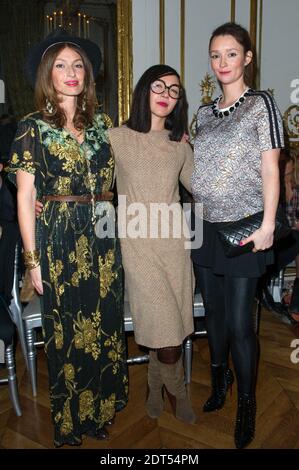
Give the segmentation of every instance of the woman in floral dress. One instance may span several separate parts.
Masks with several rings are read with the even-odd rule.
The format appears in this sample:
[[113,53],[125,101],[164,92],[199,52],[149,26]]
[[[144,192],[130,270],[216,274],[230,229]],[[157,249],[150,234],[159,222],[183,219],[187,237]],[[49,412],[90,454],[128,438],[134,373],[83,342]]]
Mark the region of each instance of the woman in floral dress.
[[[11,175],[15,175],[18,188],[18,205],[19,221],[24,247],[25,264],[30,270],[31,280],[41,299],[44,342],[48,361],[51,410],[55,432],[54,445],[81,445],[83,433],[102,439],[109,436],[105,427],[126,404],[128,392],[124,337],[122,324],[123,314],[121,255],[118,240],[114,237],[101,239],[96,236],[94,222],[98,204],[109,211],[113,194],[109,191],[113,182],[114,162],[107,139],[107,129],[112,125],[105,114],[97,114],[95,108],[94,76],[99,67],[100,51],[95,44],[87,40],[71,37],[63,32],[50,36],[30,51],[27,64],[30,79],[35,83],[36,100],[39,111],[24,118],[20,123],[12,149],[10,169]],[[41,217],[35,222],[35,199],[43,200],[44,206]]]

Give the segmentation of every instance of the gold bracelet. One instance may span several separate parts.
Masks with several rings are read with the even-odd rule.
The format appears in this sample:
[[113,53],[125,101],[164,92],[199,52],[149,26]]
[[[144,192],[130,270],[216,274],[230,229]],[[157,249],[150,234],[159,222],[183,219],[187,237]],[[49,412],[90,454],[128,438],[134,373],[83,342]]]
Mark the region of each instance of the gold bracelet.
[[32,251],[24,251],[24,253],[23,254],[25,267],[29,269],[29,270],[33,269],[38,266],[39,266],[40,262],[39,250],[34,250]]
[[40,265],[39,261],[35,263],[31,263],[25,264],[25,267],[29,270],[31,270],[39,266]]

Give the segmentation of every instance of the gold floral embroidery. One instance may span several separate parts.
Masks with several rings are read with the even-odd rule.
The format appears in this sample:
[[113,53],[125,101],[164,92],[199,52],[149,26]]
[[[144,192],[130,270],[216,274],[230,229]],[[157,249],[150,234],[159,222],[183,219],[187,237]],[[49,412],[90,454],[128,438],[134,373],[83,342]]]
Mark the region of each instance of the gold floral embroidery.
[[91,276],[91,269],[92,263],[90,254],[89,249],[87,236],[82,235],[76,242],[76,254],[74,258],[73,252],[70,253],[72,261],[77,263],[77,271],[72,274],[71,282],[73,286],[79,286],[79,280],[82,278],[86,280]]
[[19,162],[19,158],[17,154],[18,153],[14,153],[11,158],[11,163],[15,165]]
[[109,398],[105,400],[101,400],[100,405],[100,412],[103,422],[106,422],[112,419],[115,413],[115,408],[116,396],[114,392],[113,394],[111,394]]
[[94,174],[88,174],[84,179],[84,184],[89,190],[91,192],[95,191],[96,187],[97,176]]
[[106,339],[104,344],[107,348],[110,345],[111,349],[108,353],[108,357],[110,358],[113,363],[113,374],[116,374],[118,371],[121,363],[123,359],[124,347],[123,342],[121,338],[119,338],[118,333],[115,331],[113,335],[110,338]]
[[110,249],[105,256],[105,261],[103,261],[103,257],[99,256],[99,260],[100,282],[100,297],[105,298],[110,290],[110,286],[117,277],[117,273],[112,271],[112,268],[115,262],[115,257],[114,250]]
[[49,264],[49,271],[50,281],[53,283],[54,287],[58,306],[60,306],[60,296],[64,293],[64,289],[63,285],[59,285],[59,283],[58,279],[61,275],[63,271],[63,264],[61,260],[56,260],[54,264],[52,253],[52,249],[50,245],[47,248],[47,253]]
[[75,256],[75,252],[73,251],[69,253],[69,262],[72,263],[74,262],[76,258]]
[[58,176],[57,180],[54,185],[55,191],[58,195],[69,195],[71,192],[71,178],[69,177]]
[[88,418],[93,419],[94,415],[94,401],[93,394],[91,390],[86,390],[80,394],[79,399],[79,417],[81,422],[85,421],[87,417]]
[[63,345],[63,338],[64,340],[63,334],[63,330],[62,325],[60,319],[58,310],[54,309],[53,311],[54,317],[55,315],[54,324],[54,333],[55,345],[57,350],[62,349]]
[[24,160],[32,160],[32,156],[30,152],[31,151],[26,150],[28,151],[24,151],[23,154],[23,156]]
[[33,127],[30,128],[31,137],[34,138],[35,136],[35,131]]
[[71,173],[77,170],[77,165],[80,164],[82,165],[84,162],[84,158],[80,151],[78,145],[73,139],[64,143],[63,145],[55,141],[53,141],[50,143],[48,148],[51,155],[58,156],[59,160],[65,160],[61,168],[69,173]]
[[61,412],[59,412],[55,415],[54,420],[56,424],[61,420],[62,416]]
[[100,176],[105,179],[104,180],[102,184],[103,184],[103,192],[107,191],[111,188],[113,176],[114,166],[114,159],[112,156],[107,163],[108,165],[108,167],[104,168],[100,171]]
[[107,128],[112,128],[113,126],[112,120],[111,119],[107,114],[103,113],[102,116],[103,121]]
[[75,347],[77,349],[84,349],[85,353],[91,353],[93,358],[96,360],[100,354],[100,343],[99,339],[100,335],[100,330],[99,326],[101,317],[99,312],[93,313],[92,315],[92,319],[83,317],[81,310],[77,313],[77,318],[74,322],[74,329],[75,333],[74,337]]
[[71,415],[70,406],[70,402],[68,398],[64,404],[62,420],[62,423],[60,429],[62,435],[65,435],[70,433],[73,429],[73,425]]
[[75,377],[75,373],[74,366],[72,364],[68,363],[64,365],[64,373],[66,380],[73,381]]

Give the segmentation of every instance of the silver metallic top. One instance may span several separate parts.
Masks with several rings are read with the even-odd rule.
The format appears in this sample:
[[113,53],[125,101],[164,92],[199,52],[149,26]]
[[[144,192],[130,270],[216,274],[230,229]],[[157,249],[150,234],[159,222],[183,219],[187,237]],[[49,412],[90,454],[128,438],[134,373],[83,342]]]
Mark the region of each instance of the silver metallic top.
[[195,201],[203,203],[203,219],[213,222],[235,221],[263,209],[263,193],[261,171],[261,155],[263,151],[284,147],[282,118],[273,97],[267,92],[249,90],[244,94],[244,99],[234,110],[221,117],[214,114],[212,107],[218,99],[209,105],[200,106],[197,115],[197,134],[194,145],[195,167],[191,181],[193,194]]

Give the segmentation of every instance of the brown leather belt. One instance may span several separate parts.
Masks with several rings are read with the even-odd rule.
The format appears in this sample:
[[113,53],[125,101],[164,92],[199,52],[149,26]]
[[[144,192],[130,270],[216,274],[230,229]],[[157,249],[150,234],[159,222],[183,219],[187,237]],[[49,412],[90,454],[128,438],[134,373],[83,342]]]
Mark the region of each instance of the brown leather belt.
[[[43,198],[44,201],[49,201],[70,202],[87,203],[91,203],[93,199],[91,195],[86,195],[82,196],[76,195],[45,195]],[[94,195],[94,200],[97,201],[112,201],[114,197],[114,193],[110,192],[106,192],[98,195]]]

